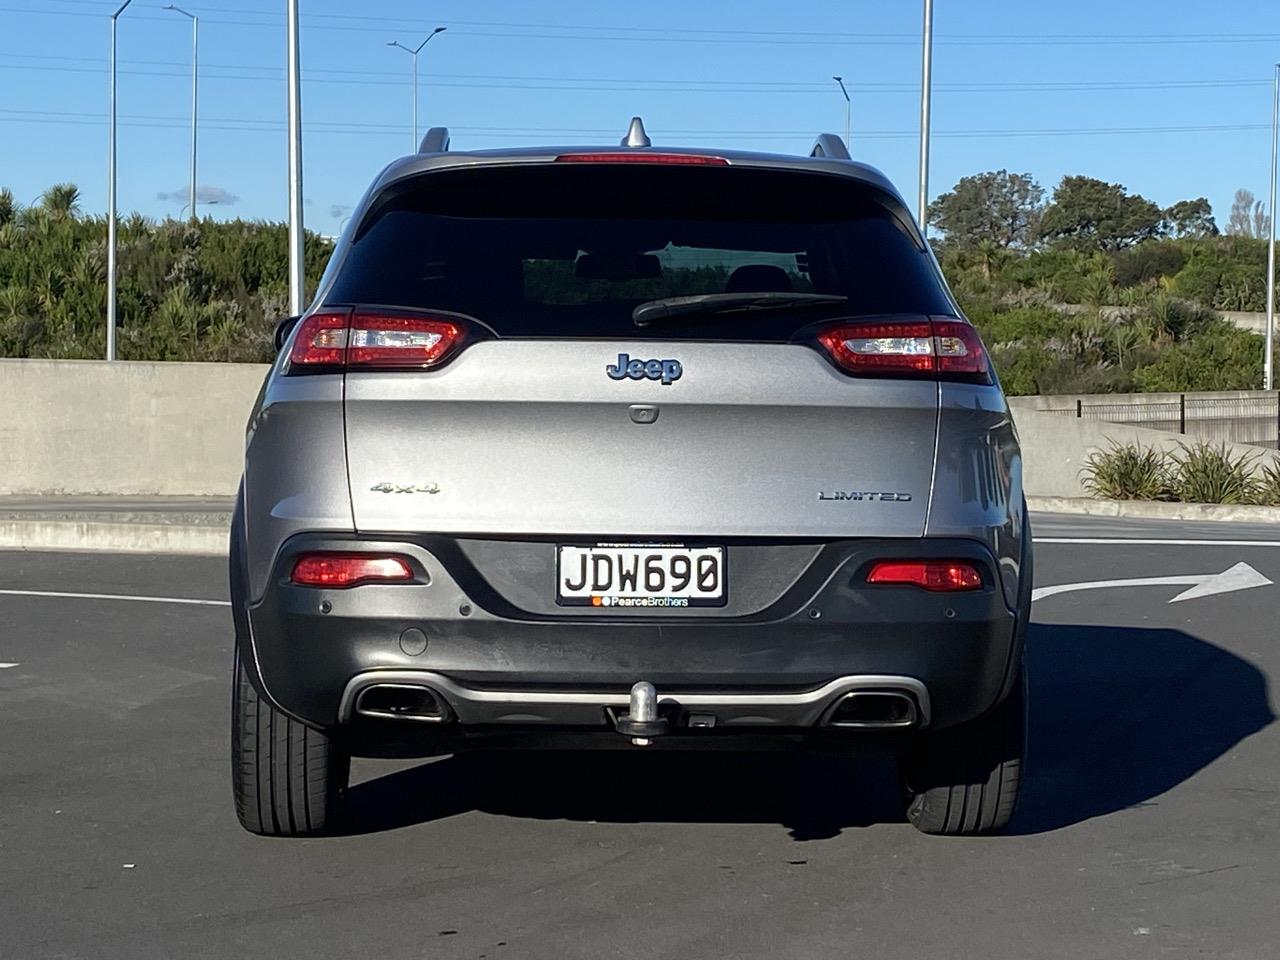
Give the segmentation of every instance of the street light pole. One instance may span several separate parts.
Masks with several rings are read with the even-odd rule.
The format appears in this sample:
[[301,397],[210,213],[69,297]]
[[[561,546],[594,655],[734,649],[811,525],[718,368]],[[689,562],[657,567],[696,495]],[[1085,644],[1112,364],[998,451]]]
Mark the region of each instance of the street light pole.
[[298,12],[298,0],[286,0],[287,38],[288,167],[289,279],[290,314],[301,315],[305,307],[304,225],[303,220],[301,110],[300,87],[300,58]]
[[412,59],[411,75],[412,81],[412,124],[413,152],[417,151],[419,146],[418,133],[419,112],[418,107],[418,55],[432,38],[437,34],[444,32],[447,28],[443,26],[438,26],[415,48],[410,48],[397,41],[388,41],[387,46],[399,48],[410,54]]
[[190,161],[190,182],[189,201],[191,220],[197,220],[197,127],[198,103],[198,17],[171,3],[163,9],[171,10],[189,18],[192,23],[192,115]]
[[924,0],[924,16],[922,36],[922,62],[920,138],[918,214],[919,225],[922,233],[927,236],[927,214],[928,190],[930,133],[931,87],[933,6],[933,0]]
[[837,82],[846,103],[845,114],[845,138],[846,148],[851,147],[851,100],[841,76],[833,76],[833,80]]
[[1266,353],[1264,367],[1264,390],[1272,390],[1274,381],[1274,351],[1276,227],[1277,179],[1277,146],[1280,135],[1280,62],[1274,67],[1270,183],[1267,296],[1267,315],[1265,345]]
[[133,0],[125,1],[110,17],[109,121],[108,146],[108,279],[106,329],[106,361],[115,361],[115,345],[117,285],[116,281],[117,259],[116,198],[117,176],[116,170],[117,152],[116,138],[117,120],[116,105],[117,93],[116,70],[117,40],[117,20]]

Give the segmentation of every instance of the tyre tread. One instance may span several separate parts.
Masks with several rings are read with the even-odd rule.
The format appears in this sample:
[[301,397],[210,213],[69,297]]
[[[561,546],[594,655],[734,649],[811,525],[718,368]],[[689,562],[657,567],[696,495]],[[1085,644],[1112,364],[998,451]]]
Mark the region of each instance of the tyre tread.
[[237,651],[234,667],[235,678],[232,711],[232,783],[237,817],[244,828],[253,833],[271,836],[305,836],[325,833],[334,827],[341,793],[346,788],[350,758],[323,732],[307,726],[278,711],[258,694],[242,665]]

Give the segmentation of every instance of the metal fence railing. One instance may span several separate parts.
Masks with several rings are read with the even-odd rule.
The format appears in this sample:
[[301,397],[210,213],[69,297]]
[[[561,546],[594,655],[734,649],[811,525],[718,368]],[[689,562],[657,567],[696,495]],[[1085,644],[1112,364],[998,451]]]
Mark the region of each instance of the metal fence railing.
[[1076,417],[1137,426],[1182,434],[1194,439],[1215,442],[1226,441],[1280,449],[1280,391],[1239,392],[1226,396],[1219,394],[1203,395],[1192,393],[1155,395],[1148,399],[1136,394],[1123,395],[1124,399],[1099,395],[1095,397],[1042,397],[1042,410]]

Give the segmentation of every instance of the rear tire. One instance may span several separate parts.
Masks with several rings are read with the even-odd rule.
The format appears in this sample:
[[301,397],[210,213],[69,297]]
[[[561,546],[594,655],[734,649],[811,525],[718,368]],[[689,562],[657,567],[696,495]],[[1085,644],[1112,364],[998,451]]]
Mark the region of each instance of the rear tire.
[[1020,788],[1026,739],[1026,669],[1021,667],[1007,698],[993,710],[978,719],[937,733],[924,734],[913,748],[899,760],[907,804],[906,817],[920,831],[930,834],[959,836],[995,832],[1006,826],[1013,814]]
[[237,649],[234,665],[234,689],[232,709],[232,783],[237,817],[247,831],[266,836],[309,836],[331,831],[337,820],[340,802],[348,781],[350,758],[328,735],[299,722],[277,710],[259,694],[244,669]]

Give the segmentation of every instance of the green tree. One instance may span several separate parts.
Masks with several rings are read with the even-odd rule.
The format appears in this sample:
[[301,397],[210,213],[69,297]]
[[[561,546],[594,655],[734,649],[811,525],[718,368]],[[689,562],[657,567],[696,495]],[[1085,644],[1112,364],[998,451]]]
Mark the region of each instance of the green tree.
[[1156,204],[1136,194],[1129,194],[1122,185],[1082,176],[1065,176],[1056,189],[1052,201],[1040,220],[1039,237],[1050,244],[1080,249],[1120,250],[1159,235],[1164,213]]
[[928,216],[930,224],[945,232],[948,241],[964,245],[975,245],[985,242],[1000,248],[1025,247],[1033,240],[1037,220],[1042,210],[1043,188],[1028,174],[1011,174],[1004,169],[964,177],[948,192],[941,195],[929,205]]
[[3,226],[14,221],[17,211],[16,204],[12,192],[7,188],[0,188],[0,226]]
[[1200,238],[1218,235],[1219,231],[1213,217],[1211,205],[1207,198],[1202,197],[1192,200],[1185,200],[1177,202],[1164,211],[1164,233],[1177,238]]

